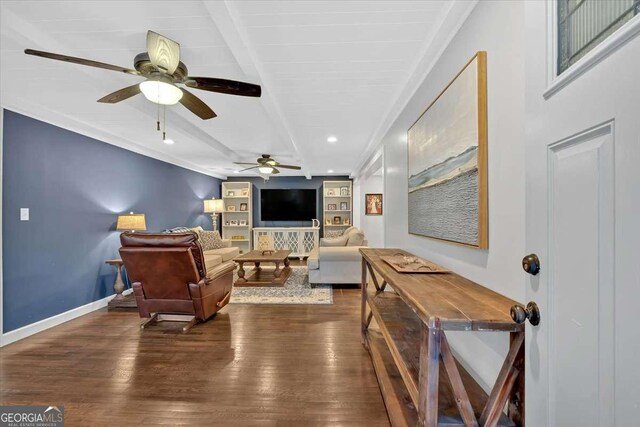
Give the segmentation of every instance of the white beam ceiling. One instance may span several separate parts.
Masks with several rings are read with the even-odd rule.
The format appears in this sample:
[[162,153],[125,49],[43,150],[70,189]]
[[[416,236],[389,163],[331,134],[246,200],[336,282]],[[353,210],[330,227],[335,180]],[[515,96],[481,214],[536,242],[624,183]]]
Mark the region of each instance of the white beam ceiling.
[[[262,153],[273,154],[281,163],[302,165],[302,171],[282,171],[282,175],[327,175],[330,169],[336,174],[358,175],[390,126],[475,2],[419,1],[242,1],[120,2],[62,2],[0,1],[0,102],[2,106],[134,151],[213,176],[223,177],[239,169],[233,161],[253,161]],[[163,144],[155,126],[157,107],[140,96],[112,105],[94,102],[106,94],[142,80],[138,77],[24,55],[25,48],[49,51],[130,67],[135,54],[145,51],[145,33],[150,28],[181,43],[182,61],[188,66],[190,75],[218,77],[262,84],[264,97],[257,99],[192,90],[219,115],[204,122],[180,105],[167,107],[168,135],[177,142],[173,145]],[[328,136],[337,136],[338,142],[327,143]]]

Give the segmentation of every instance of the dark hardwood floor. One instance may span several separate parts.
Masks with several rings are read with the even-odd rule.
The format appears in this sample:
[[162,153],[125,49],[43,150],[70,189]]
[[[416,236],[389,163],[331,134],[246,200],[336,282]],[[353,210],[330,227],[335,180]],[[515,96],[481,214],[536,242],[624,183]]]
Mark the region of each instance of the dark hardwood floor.
[[359,289],[334,289],[334,305],[228,305],[211,321],[194,327],[188,334],[182,334],[178,323],[166,322],[140,330],[138,313],[98,311],[0,349],[0,400],[2,404],[21,404],[64,405],[66,425],[97,425],[316,426],[389,426],[387,416],[369,356],[360,343],[359,328]]

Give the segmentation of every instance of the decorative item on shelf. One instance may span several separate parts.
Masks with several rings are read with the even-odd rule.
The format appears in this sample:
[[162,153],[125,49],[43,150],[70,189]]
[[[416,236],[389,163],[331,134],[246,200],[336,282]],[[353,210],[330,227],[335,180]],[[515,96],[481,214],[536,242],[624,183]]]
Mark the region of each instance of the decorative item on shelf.
[[312,227],[315,228],[319,228],[320,226],[320,221],[317,219],[312,219]]
[[212,225],[212,230],[216,231],[218,229],[217,224],[217,218],[218,214],[224,211],[224,201],[221,199],[217,199],[207,199],[203,201],[204,205],[204,213],[211,213]]
[[365,215],[382,215],[383,211],[382,194],[378,193],[374,193],[370,194],[365,194]]
[[231,190],[228,190],[226,196],[229,197],[235,197],[235,191]]
[[238,220],[230,220],[230,224],[228,225],[233,226],[237,226],[238,224]]
[[228,220],[226,221],[225,222],[225,226],[229,226],[230,225],[230,221]]
[[326,192],[326,196],[335,196],[335,190],[333,189],[327,189]]
[[337,204],[328,204],[327,206],[327,210],[337,210]]
[[346,211],[349,210],[348,203],[349,202],[341,202],[340,205],[340,210]]
[[241,192],[241,196],[246,197],[248,197],[249,193],[249,189],[242,189]]
[[330,218],[326,218],[328,219],[325,219],[325,225],[332,225],[332,220]]
[[262,255],[264,255],[267,253],[273,253],[274,251],[274,246],[272,236],[268,234],[258,235],[258,250],[261,251]]
[[146,231],[146,220],[144,214],[135,214],[133,211],[128,214],[123,214],[118,216],[117,219],[116,229],[119,231]]
[[343,223],[343,225],[350,225],[350,219],[348,218],[344,218]]
[[247,211],[248,206],[247,203],[241,203],[240,206],[239,210],[242,211]]
[[235,235],[231,237],[231,240],[245,240],[245,236],[241,235]]
[[340,225],[342,224],[342,220],[340,216],[334,216],[333,219],[333,224],[336,225]]
[[247,224],[247,220],[239,220],[239,225],[242,226],[246,226]]
[[231,212],[235,212],[236,210],[236,206],[234,205],[231,205],[227,206],[227,211]]
[[349,191],[349,187],[343,186],[344,187],[340,187],[340,195],[343,196],[348,196],[350,195]]
[[408,174],[408,233],[459,243],[482,249],[488,248],[487,127],[487,81],[486,52],[478,52],[442,91],[409,129],[407,134]]

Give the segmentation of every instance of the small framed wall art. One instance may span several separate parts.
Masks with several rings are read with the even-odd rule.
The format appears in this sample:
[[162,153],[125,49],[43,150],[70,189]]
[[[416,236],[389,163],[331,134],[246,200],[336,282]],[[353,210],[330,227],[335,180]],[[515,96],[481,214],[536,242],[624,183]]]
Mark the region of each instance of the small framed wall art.
[[327,209],[328,210],[337,210],[337,204],[328,204]]
[[383,215],[383,197],[381,193],[370,193],[365,195],[365,215]]
[[247,207],[248,207],[247,203],[241,203],[240,206],[239,210],[242,211],[247,211]]

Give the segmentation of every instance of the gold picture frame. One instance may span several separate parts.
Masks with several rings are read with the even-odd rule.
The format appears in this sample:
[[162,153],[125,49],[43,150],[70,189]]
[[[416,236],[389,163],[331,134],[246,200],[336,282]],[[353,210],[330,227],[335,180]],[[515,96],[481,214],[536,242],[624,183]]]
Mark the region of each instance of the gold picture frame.
[[[407,132],[408,208],[408,233],[481,249],[488,249],[488,161],[487,104],[487,52],[479,51],[466,63],[462,69],[434,99]],[[439,204],[439,200],[447,200],[446,210]]]

